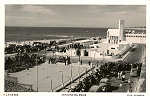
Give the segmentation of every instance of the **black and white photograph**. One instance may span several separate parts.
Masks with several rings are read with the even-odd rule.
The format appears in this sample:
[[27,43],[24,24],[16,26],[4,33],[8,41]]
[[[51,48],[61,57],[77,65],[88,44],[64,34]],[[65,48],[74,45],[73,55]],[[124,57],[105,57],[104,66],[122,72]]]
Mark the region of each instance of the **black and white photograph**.
[[7,92],[92,92],[99,93],[103,92],[105,93],[109,92],[113,93],[116,92],[135,93],[146,92],[146,5],[70,5],[64,5],[20,4],[5,4],[5,32],[4,65],[4,91]]

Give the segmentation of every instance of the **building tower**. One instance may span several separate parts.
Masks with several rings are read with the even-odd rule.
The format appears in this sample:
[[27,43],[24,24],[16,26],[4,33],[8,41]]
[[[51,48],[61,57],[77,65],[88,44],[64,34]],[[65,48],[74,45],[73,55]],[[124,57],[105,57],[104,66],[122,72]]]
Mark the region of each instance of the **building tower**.
[[124,20],[119,20],[119,42],[124,41],[125,41],[124,32]]

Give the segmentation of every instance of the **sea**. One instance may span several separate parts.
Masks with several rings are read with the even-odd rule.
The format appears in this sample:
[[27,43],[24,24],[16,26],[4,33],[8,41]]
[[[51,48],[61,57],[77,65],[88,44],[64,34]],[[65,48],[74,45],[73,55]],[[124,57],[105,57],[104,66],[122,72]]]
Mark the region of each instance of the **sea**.
[[106,38],[107,28],[87,28],[83,27],[85,28],[77,27],[5,27],[5,42],[17,41],[21,41],[38,40],[46,40],[63,39],[77,38],[84,37],[99,37],[104,38],[105,36]]

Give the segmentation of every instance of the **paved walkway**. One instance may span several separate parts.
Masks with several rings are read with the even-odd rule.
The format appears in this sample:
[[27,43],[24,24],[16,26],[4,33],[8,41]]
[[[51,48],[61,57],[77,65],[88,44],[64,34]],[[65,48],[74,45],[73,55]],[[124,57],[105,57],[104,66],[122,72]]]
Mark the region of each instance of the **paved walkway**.
[[[73,77],[77,76],[80,72],[81,73],[87,69],[91,68],[90,67],[86,65],[80,65],[73,63],[71,67],[71,64],[67,66],[66,67],[64,63],[50,64],[48,64],[48,62],[42,64],[37,67],[37,66],[34,67],[29,69],[30,70],[22,70],[24,71],[14,73],[10,73],[10,76],[16,77],[18,78],[18,82],[24,84],[30,84],[32,85],[34,90],[36,91],[37,89],[37,82],[38,82],[38,91],[43,92],[48,92],[53,90],[51,89],[54,89],[59,86],[62,85],[62,73],[63,75],[63,82],[65,82],[69,80],[70,80],[71,76],[71,72],[72,74],[72,78]],[[38,75],[37,74],[37,69],[38,67]],[[37,75],[38,77],[38,80],[37,79]],[[51,82],[52,79],[52,84]],[[71,71],[72,68],[72,72]]]

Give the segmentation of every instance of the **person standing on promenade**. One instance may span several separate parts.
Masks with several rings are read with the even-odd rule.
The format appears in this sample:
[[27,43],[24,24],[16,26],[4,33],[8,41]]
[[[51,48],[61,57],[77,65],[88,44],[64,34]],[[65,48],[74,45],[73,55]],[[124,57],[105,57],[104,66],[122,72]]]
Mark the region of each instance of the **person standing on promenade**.
[[82,59],[80,62],[81,66],[82,64]]
[[64,57],[64,62],[66,67],[66,57]]
[[91,65],[91,61],[88,62],[89,66]]
[[51,56],[49,59],[49,64],[51,64]]

